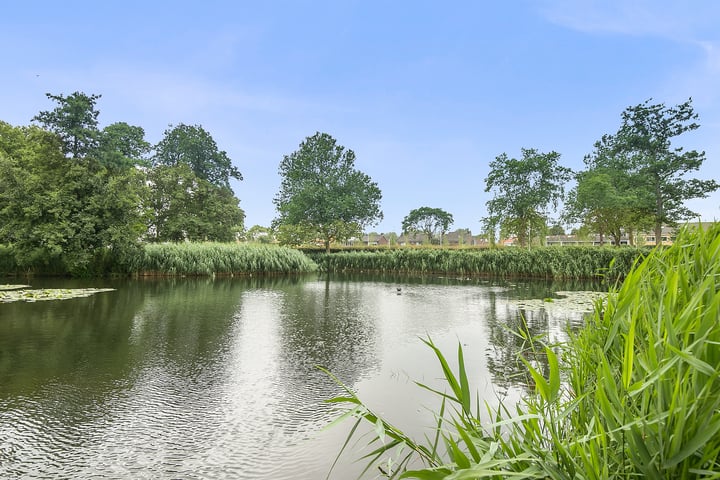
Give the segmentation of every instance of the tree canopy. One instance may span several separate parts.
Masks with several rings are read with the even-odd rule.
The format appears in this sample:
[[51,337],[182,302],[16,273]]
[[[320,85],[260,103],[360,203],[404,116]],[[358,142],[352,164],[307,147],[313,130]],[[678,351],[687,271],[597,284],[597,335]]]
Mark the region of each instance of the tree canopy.
[[499,225],[501,232],[516,235],[521,246],[527,246],[533,237],[544,231],[547,221],[547,208],[552,205],[555,209],[563,196],[565,183],[571,178],[571,170],[558,164],[560,154],[556,152],[542,153],[534,149],[522,149],[522,159],[509,158],[505,152],[490,163],[490,171],[486,181],[485,192],[493,192],[493,198],[486,203],[488,215],[484,220],[486,227],[493,229]]
[[134,166],[148,166],[147,156],[151,150],[151,146],[145,139],[145,132],[142,127],[130,125],[124,122],[117,122],[107,126],[101,131],[98,148],[100,161],[105,165],[112,168],[128,168]]
[[149,234],[149,239],[153,241],[232,241],[242,229],[245,215],[239,205],[239,201],[228,187],[219,187],[204,179],[198,178],[187,163],[174,166],[157,166],[149,171],[148,176],[151,188],[149,205],[152,213]]
[[699,169],[705,159],[705,153],[694,150],[685,151],[682,146],[673,146],[672,141],[677,137],[700,127],[696,122],[698,115],[694,112],[691,98],[687,101],[674,107],[666,107],[663,103],[651,104],[649,99],[641,104],[627,108],[622,114],[622,124],[613,139],[613,160],[621,162],[618,166],[632,177],[634,190],[640,193],[640,208],[652,212],[656,243],[660,245],[662,226],[666,224],[673,225],[679,221],[693,218],[697,215],[686,207],[684,202],[689,199],[705,197],[720,186],[715,180],[703,180],[685,177],[690,173]]
[[99,142],[100,133],[98,129],[98,119],[99,111],[94,107],[101,95],[87,94],[77,91],[68,96],[46,93],[47,98],[59,104],[52,110],[39,112],[33,119],[39,123],[43,128],[58,135],[61,140],[63,153],[74,158],[83,157],[95,152]]
[[[383,217],[380,209],[381,191],[368,175],[355,169],[355,152],[338,144],[334,138],[326,133],[318,133],[303,140],[298,150],[284,157],[279,166],[279,173],[282,177],[281,188],[273,200],[279,216],[273,221],[279,232],[279,238],[297,242],[302,237],[303,241],[321,239],[328,251],[332,240],[343,240],[360,234],[365,226],[377,223]],[[293,233],[287,238],[283,232]]]
[[148,175],[151,190],[150,203],[153,218],[148,237],[153,241],[201,240],[222,241],[233,240],[242,231],[245,215],[231,189],[229,183],[231,177],[242,181],[242,176],[225,152],[220,150],[211,135],[199,125],[190,126],[182,124],[165,131],[163,139],[158,143]]
[[96,103],[100,96],[76,92],[68,96],[47,94],[58,105],[55,109],[38,113],[29,127],[15,127],[0,121],[0,244],[9,248],[15,265],[22,270],[86,275],[110,265],[121,268],[140,248],[142,240],[234,240],[243,226],[244,214],[229,186],[229,178],[242,178],[225,153],[219,150],[211,136],[202,127],[181,125],[168,131],[159,145],[152,165],[147,161],[152,147],[145,139],[145,129],[122,122],[113,123],[99,130]]
[[142,174],[135,170],[113,173],[92,157],[81,158],[68,162],[61,143],[56,135],[36,127],[16,127],[0,122],[0,229],[0,242],[12,246],[18,267],[29,270],[36,266],[82,275],[89,273],[91,266],[104,257],[113,257],[116,265],[138,248],[140,238],[145,228],[144,212],[141,207],[146,188]]
[[157,144],[155,154],[152,160],[153,166],[175,166],[181,164],[188,164],[196,176],[220,187],[230,187],[229,180],[233,178],[240,180],[244,179],[239,170],[235,167],[225,151],[220,150],[211,135],[202,127],[198,125],[186,125],[182,123],[166,130],[163,139]]
[[439,208],[421,207],[416,209],[411,210],[407,216],[402,220],[402,231],[406,234],[422,232],[429,243],[442,243],[442,238],[454,221],[453,215]]

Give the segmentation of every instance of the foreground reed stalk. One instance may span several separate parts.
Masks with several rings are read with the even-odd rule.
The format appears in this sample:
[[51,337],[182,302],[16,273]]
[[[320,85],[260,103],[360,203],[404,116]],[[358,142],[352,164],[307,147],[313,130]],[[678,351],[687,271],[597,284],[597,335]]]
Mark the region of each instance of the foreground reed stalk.
[[544,375],[529,362],[522,359],[535,383],[535,392],[516,405],[480,406],[470,393],[462,347],[458,347],[458,371],[452,371],[443,353],[429,340],[424,340],[438,358],[447,387],[443,392],[418,384],[440,396],[436,427],[424,441],[414,440],[367,408],[351,390],[346,388],[346,395],[328,401],[347,406],[342,418],[355,418],[356,422],[342,451],[364,421],[372,424],[368,470],[382,461],[388,478],[409,478],[432,480],[532,478],[545,479],[720,479],[720,226],[715,225],[707,231],[682,231],[673,247],[653,251],[645,260],[636,264],[620,286],[612,289],[606,301],[597,303],[585,326],[564,345],[546,346],[539,339],[525,338],[532,348],[547,355],[548,374]]

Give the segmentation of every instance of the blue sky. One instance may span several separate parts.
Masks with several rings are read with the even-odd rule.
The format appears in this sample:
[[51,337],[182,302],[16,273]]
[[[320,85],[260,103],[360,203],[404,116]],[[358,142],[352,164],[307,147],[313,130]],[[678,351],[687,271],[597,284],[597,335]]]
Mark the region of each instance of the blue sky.
[[[367,230],[399,232],[402,219],[412,209],[428,205],[454,214],[454,227],[479,232],[489,194],[483,192],[489,163],[501,153],[518,158],[522,147],[561,153],[561,165],[581,170],[583,157],[603,134],[617,131],[623,109],[652,98],[654,103],[678,104],[691,97],[702,128],[679,138],[683,147],[706,151],[707,159],[695,177],[720,179],[720,1],[620,0],[591,1],[551,0],[500,2],[458,1],[238,1],[170,2],[147,0],[143,2],[51,1],[5,2],[0,20],[0,41],[3,57],[0,73],[0,120],[26,126],[37,112],[54,108],[44,93],[69,94],[75,91],[103,95],[98,104],[101,126],[120,121],[144,127],[148,141],[156,144],[169,124],[201,124],[244,174],[244,181],[232,184],[246,214],[246,225],[268,225],[276,214],[272,200],[279,188],[278,164],[316,130],[328,133],[357,154],[356,167],[379,183],[385,220]],[[687,204],[705,220],[720,219],[720,192]]]

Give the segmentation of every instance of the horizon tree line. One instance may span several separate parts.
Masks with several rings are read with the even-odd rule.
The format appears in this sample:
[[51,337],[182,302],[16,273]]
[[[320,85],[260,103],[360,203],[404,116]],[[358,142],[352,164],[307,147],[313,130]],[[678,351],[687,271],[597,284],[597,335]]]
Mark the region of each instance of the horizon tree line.
[[[142,242],[183,241],[235,241],[244,231],[244,212],[230,186],[230,179],[243,180],[241,172],[201,125],[169,125],[158,145],[146,142],[144,128],[117,121],[100,129],[96,104],[101,96],[75,92],[69,96],[46,94],[56,107],[37,113],[29,126],[16,127],[0,120],[0,245],[11,248],[18,266],[62,264],[68,272],[82,272],[106,256],[120,262],[141,247]],[[492,160],[484,189],[493,196],[486,204],[488,215],[480,221],[487,237],[515,235],[522,246],[528,246],[548,228],[560,203],[565,203],[559,219],[611,236],[618,245],[620,233],[653,228],[659,243],[661,227],[696,216],[683,203],[688,199],[705,197],[719,187],[717,181],[685,178],[703,164],[705,153],[673,146],[673,139],[699,127],[691,99],[673,108],[647,101],[624,110],[617,133],[603,135],[584,159],[585,169],[577,173],[559,164],[560,154],[523,147],[519,160],[502,153]],[[273,200],[278,214],[269,228],[255,226],[252,235],[272,233],[284,244],[295,245],[320,239],[328,250],[331,243],[357,236],[383,218],[380,202],[383,194],[369,176],[355,168],[356,155],[327,133],[316,132],[280,161],[281,188]],[[423,233],[430,243],[441,243],[454,219],[449,212],[422,205],[410,211],[402,222],[403,235]],[[576,185],[566,194],[566,184],[573,179]]]

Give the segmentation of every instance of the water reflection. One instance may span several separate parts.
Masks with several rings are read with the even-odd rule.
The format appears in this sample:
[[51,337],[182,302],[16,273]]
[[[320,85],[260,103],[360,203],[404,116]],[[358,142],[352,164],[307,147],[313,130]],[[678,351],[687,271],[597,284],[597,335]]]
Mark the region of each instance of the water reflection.
[[[416,425],[425,413],[421,407],[428,400],[411,380],[441,386],[436,360],[417,338],[429,336],[452,358],[458,341],[463,342],[474,383],[484,397],[527,384],[516,356],[527,347],[512,331],[525,328],[527,334],[561,336],[566,319],[552,318],[544,312],[520,312],[508,302],[517,297],[543,298],[574,286],[543,282],[499,283],[476,279],[392,276],[313,276],[303,277],[105,281],[101,284],[47,280],[33,282],[35,287],[114,287],[116,291],[71,300],[0,305],[0,477],[61,478],[183,478],[322,479],[343,439],[344,430],[319,431],[333,414],[323,401],[341,391],[316,365],[325,366],[368,401],[401,425]],[[347,460],[338,469],[336,478],[346,478],[359,469]]]

